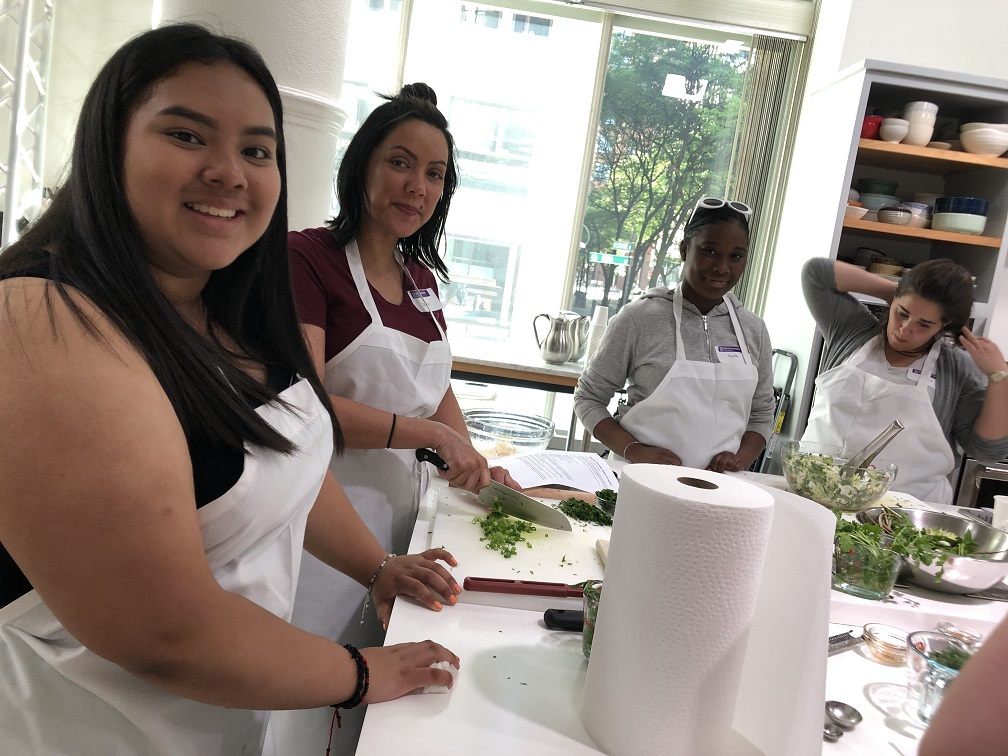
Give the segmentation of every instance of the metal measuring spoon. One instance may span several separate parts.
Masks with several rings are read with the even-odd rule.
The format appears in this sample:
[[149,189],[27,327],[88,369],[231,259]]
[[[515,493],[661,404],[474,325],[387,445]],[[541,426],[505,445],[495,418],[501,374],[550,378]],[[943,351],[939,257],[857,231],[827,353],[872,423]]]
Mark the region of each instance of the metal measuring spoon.
[[843,734],[843,730],[839,727],[828,720],[825,720],[823,727],[823,739],[828,742],[836,742]]
[[863,718],[860,712],[856,709],[848,704],[834,700],[826,701],[825,708],[826,714],[830,721],[844,731],[850,731],[861,722]]

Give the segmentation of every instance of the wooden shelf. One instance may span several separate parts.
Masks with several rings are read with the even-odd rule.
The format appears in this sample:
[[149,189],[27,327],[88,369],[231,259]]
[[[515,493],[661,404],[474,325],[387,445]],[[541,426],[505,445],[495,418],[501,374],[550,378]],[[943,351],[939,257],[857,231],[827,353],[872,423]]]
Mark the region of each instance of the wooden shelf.
[[935,149],[862,138],[858,144],[858,163],[867,165],[908,170],[924,171],[945,175],[966,172],[984,168],[992,168],[1008,171],[1008,158],[983,156],[961,151]]
[[[913,228],[871,221],[857,220],[845,217],[843,221],[844,228],[882,236],[945,242],[969,246],[999,249],[1001,245],[1001,238],[972,235],[922,228]],[[1008,163],[1008,160],[1002,162]]]

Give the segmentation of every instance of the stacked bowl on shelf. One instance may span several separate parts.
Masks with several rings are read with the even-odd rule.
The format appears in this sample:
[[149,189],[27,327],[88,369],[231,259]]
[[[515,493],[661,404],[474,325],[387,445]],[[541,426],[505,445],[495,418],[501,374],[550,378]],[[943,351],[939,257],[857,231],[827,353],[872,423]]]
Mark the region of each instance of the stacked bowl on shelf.
[[996,157],[1002,155],[1008,148],[1008,124],[973,122],[960,125],[960,141],[964,150],[971,153],[985,156]]
[[908,123],[908,130],[906,136],[902,139],[902,143],[918,146],[925,146],[931,141],[938,111],[938,106],[934,103],[923,101],[909,102],[905,107],[903,117]]
[[934,209],[931,225],[933,229],[960,233],[970,235],[979,235],[983,233],[986,223],[986,216],[988,209],[988,201],[982,198],[972,197],[943,196],[935,199]]

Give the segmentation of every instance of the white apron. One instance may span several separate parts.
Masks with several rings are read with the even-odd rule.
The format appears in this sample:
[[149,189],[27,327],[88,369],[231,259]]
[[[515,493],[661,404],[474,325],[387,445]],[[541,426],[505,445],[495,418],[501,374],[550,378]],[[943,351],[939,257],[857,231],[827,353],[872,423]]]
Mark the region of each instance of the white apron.
[[[431,343],[383,325],[364,271],[355,240],[346,245],[347,260],[360,298],[372,321],[353,342],[326,363],[323,383],[329,393],[402,416],[426,418],[434,415],[450,386],[451,351],[443,331],[432,314],[417,313],[419,317],[432,317],[442,338]],[[330,467],[353,506],[386,551],[401,554],[407,552],[421,499],[430,481],[429,464],[416,462],[415,449],[347,449],[341,457],[334,456]],[[293,623],[310,632],[362,648],[383,644],[384,635],[373,606],[366,612],[364,625],[359,624],[366,590],[347,576],[338,573],[306,552],[303,558]],[[296,712],[277,712],[270,726],[277,756],[317,755],[324,752],[332,712],[331,708]],[[333,754],[353,753],[365,709],[361,707],[341,713],[344,726],[333,735]],[[399,259],[412,290],[418,288]]]
[[952,488],[947,477],[954,466],[954,455],[934,411],[926,384],[935,370],[941,346],[936,342],[928,354],[916,384],[900,384],[864,371],[860,366],[873,349],[882,349],[881,336],[871,339],[840,365],[819,375],[815,382],[815,398],[802,440],[841,448],[844,457],[857,452],[897,418],[906,428],[875,458],[876,466],[897,463],[898,469],[892,489],[910,494],[925,502],[952,504]]
[[[258,754],[261,750],[269,713],[219,707],[186,699],[148,684],[84,648],[58,622],[34,590],[0,611],[0,751],[7,756],[62,754],[96,756]],[[196,511],[207,557],[213,575],[224,589],[245,597],[286,620],[290,619],[298,576],[306,519],[320,488],[332,450],[331,420],[307,381],[302,380],[280,394],[299,414],[269,404],[256,411],[300,450],[289,456],[256,448],[248,449],[240,478],[227,493]]]
[[685,467],[705,469],[714,456],[723,451],[736,452],[749,421],[752,400],[758,381],[758,369],[753,363],[733,305],[727,296],[723,297],[741,350],[742,360],[714,363],[686,360],[681,330],[683,298],[681,285],[672,292],[676,335],[676,359],[661,383],[650,396],[637,403],[618,419],[621,426],[643,443],[668,449],[678,456]]

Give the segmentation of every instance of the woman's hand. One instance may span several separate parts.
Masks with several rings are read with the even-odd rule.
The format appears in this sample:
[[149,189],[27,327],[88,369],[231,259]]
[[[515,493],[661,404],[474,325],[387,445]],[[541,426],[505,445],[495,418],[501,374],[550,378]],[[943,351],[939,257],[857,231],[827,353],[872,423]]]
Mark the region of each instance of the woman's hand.
[[439,471],[439,476],[449,481],[450,486],[464,489],[476,493],[489,485],[491,478],[489,466],[485,457],[474,449],[469,440],[448,426],[442,423],[443,437],[434,449],[442,458],[448,466],[447,470]]
[[373,647],[360,650],[367,662],[369,674],[369,690],[364,699],[365,705],[394,699],[430,685],[453,686],[453,677],[450,671],[430,668],[433,663],[446,661],[458,668],[460,664],[458,656],[439,644],[428,640],[422,642],[400,644],[383,647]]
[[443,607],[441,600],[454,605],[461,588],[447,570],[435,560],[441,560],[453,566],[458,563],[448,550],[437,548],[420,553],[393,557],[380,571],[371,590],[376,611],[383,627],[387,627],[395,597],[401,595],[412,597],[420,603],[435,611],[440,611]]
[[499,466],[494,466],[489,468],[491,479],[519,492],[523,490],[521,486],[514,480],[506,468]]
[[711,459],[706,469],[715,472],[735,472],[746,469],[748,467],[735,453],[729,452],[720,452]]
[[625,458],[628,462],[635,463],[645,463],[675,465],[682,465],[681,460],[675,453],[663,447],[651,446],[638,442],[630,445],[625,449],[627,455]]
[[996,343],[987,338],[974,335],[965,325],[959,338],[959,342],[970,355],[977,367],[986,375],[1002,370],[1008,369],[1005,358]]

